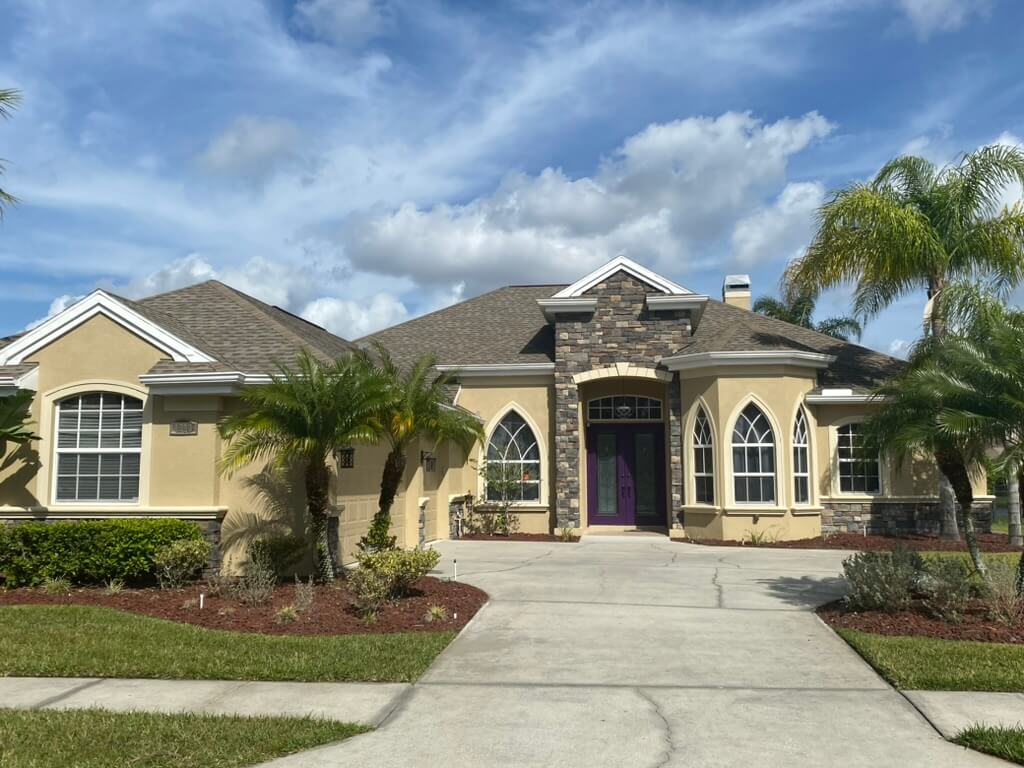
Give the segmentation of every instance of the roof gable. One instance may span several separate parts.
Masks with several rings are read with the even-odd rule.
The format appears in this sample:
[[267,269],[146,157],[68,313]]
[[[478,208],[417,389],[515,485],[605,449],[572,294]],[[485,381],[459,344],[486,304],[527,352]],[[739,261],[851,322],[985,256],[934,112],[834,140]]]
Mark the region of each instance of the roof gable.
[[625,256],[620,255],[555,294],[550,298],[576,298],[581,297],[590,289],[609,278],[616,273],[622,271],[647,284],[664,294],[681,296],[686,295],[695,295],[693,291],[679,285],[630,259]]
[[166,354],[172,361],[187,363],[209,363],[215,361],[210,355],[116,297],[101,290],[96,290],[63,311],[53,316],[0,349],[0,366],[13,366],[22,364],[31,355],[97,315],[103,315]]

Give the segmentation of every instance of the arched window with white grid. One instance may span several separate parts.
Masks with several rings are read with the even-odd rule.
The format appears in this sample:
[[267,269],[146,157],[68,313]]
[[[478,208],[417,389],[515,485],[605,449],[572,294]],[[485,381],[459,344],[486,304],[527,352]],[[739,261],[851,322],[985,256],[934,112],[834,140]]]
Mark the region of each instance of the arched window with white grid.
[[488,441],[486,456],[488,478],[486,496],[489,501],[540,502],[541,463],[539,446],[533,431],[521,415],[514,410],[506,414],[494,429]]
[[794,426],[793,441],[793,467],[794,489],[794,503],[804,505],[810,503],[809,439],[809,433],[806,416],[802,408],[798,408]]
[[714,504],[714,479],[713,434],[710,424],[704,409],[700,408],[695,419],[693,433],[693,450],[695,494],[695,502],[701,504]]
[[734,497],[737,503],[767,504],[775,502],[775,437],[767,416],[754,404],[750,403],[742,411],[736,421],[732,434],[732,446]]

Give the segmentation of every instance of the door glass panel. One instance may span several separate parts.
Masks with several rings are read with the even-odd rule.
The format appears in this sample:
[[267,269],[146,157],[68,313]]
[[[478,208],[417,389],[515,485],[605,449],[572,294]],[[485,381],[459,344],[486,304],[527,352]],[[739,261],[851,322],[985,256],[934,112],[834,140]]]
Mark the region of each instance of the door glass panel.
[[635,434],[635,487],[636,513],[637,517],[650,519],[657,517],[657,504],[655,435],[649,432]]
[[604,433],[597,436],[597,473],[598,515],[616,515],[618,511],[618,497],[617,468],[618,460],[616,434]]

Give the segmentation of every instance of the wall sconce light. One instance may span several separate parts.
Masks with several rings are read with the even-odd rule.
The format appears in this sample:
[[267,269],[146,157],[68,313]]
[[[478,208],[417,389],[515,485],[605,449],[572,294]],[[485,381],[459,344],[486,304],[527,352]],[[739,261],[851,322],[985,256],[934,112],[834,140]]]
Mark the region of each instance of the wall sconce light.
[[335,457],[337,465],[340,469],[349,469],[354,468],[354,461],[355,449],[352,447],[336,448]]
[[420,457],[421,463],[425,472],[434,472],[436,469],[436,457],[434,453],[430,451],[421,451]]

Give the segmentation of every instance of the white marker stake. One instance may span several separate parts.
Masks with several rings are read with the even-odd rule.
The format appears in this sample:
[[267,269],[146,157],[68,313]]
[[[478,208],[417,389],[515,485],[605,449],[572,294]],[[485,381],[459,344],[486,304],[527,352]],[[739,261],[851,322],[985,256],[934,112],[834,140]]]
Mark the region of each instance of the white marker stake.
[[205,595],[204,593],[200,593],[199,600],[199,608],[201,611],[204,607],[204,601]]
[[457,581],[457,560],[453,558],[453,575],[452,579],[453,581]]

